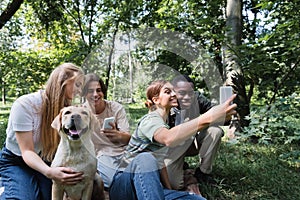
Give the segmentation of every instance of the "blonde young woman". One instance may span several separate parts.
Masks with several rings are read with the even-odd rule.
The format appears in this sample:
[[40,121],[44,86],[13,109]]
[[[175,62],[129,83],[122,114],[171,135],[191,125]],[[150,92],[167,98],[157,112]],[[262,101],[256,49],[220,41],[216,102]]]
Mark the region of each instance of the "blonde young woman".
[[[111,199],[120,200],[125,196],[129,199],[139,199],[156,200],[163,199],[167,200],[184,199],[199,199],[203,200],[203,197],[187,192],[171,190],[167,177],[161,167],[168,149],[167,147],[174,147],[193,136],[196,132],[204,129],[213,124],[220,123],[226,119],[230,119],[231,115],[236,113],[235,109],[237,105],[231,103],[235,97],[235,94],[227,101],[223,104],[214,107],[202,115],[194,119],[171,128],[167,124],[167,119],[171,108],[178,106],[176,94],[171,83],[163,80],[152,82],[147,89],[147,100],[146,105],[149,109],[149,113],[141,119],[135,131],[132,135],[128,145],[124,153],[122,162],[118,171],[115,175],[109,191]],[[163,161],[161,165],[159,161]]]
[[52,160],[56,151],[60,139],[55,129],[51,128],[51,124],[53,120],[63,107],[71,105],[72,100],[76,94],[80,94],[84,78],[82,70],[72,63],[64,63],[53,70],[47,82],[45,89],[18,98],[12,105],[6,132],[7,135],[4,147],[0,153],[0,172],[2,183],[2,187],[4,190],[1,195],[1,199],[8,199],[33,200],[41,199],[46,200],[51,199],[51,191],[52,179],[63,184],[75,184],[82,180],[82,172],[74,172],[71,168],[59,167],[52,168],[48,165]]

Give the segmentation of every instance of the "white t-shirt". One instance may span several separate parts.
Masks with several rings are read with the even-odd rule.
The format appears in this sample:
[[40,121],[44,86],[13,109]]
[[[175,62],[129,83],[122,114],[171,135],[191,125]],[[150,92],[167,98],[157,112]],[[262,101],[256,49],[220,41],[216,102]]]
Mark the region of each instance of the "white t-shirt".
[[41,89],[40,91],[22,96],[17,99],[13,104],[10,111],[10,114],[6,131],[7,136],[6,139],[6,148],[12,152],[16,155],[21,156],[21,152],[18,144],[16,138],[15,132],[18,131],[22,132],[27,131],[32,131],[33,135],[34,148],[36,153],[39,153],[41,150],[40,135],[41,117],[42,95],[43,91]]

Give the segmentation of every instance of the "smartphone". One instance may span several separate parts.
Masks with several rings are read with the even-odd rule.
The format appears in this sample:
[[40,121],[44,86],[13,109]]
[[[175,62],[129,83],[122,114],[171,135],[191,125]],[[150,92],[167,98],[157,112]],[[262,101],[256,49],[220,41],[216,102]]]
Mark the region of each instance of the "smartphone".
[[114,117],[108,117],[110,118],[105,118],[103,124],[103,129],[112,129],[112,127],[109,123],[111,122],[114,123],[115,119]]
[[231,97],[233,93],[232,91],[232,87],[230,86],[221,86],[220,89],[220,104],[224,103],[226,101]]

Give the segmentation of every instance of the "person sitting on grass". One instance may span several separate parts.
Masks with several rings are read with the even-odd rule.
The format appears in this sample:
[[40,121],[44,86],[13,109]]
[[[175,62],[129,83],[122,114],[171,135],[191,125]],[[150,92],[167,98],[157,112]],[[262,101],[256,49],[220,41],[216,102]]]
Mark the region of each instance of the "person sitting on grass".
[[[199,131],[195,135],[176,147],[170,148],[168,154],[166,161],[168,174],[172,187],[176,189],[183,189],[197,193],[198,191],[197,182],[215,183],[211,176],[213,162],[219,148],[221,141],[221,139],[224,134],[223,130],[220,127],[213,125]],[[169,127],[173,127],[193,119],[209,111],[214,105],[204,96],[197,91],[195,91],[194,85],[192,79],[186,75],[179,75],[173,79],[172,84],[176,93],[179,104],[179,107],[172,107],[168,120]],[[184,170],[189,167],[184,162],[185,156],[195,156],[198,155],[200,160],[199,167],[196,169],[194,174],[187,174],[185,177]]]
[[168,199],[205,199],[201,196],[193,193],[182,191],[172,190],[169,179],[164,167],[164,160],[169,147],[173,147],[178,145],[193,136],[199,131],[203,130],[213,124],[220,123],[226,119],[230,119],[232,115],[236,113],[235,109],[237,105],[231,103],[235,97],[234,95],[224,103],[214,107],[204,114],[194,119],[171,128],[167,124],[167,118],[172,107],[177,107],[178,105],[176,94],[171,83],[163,80],[159,80],[151,83],[147,90],[147,100],[146,105],[149,109],[149,113],[142,117],[135,130],[124,153],[120,167],[115,175],[109,190],[110,198],[116,200],[126,197],[129,199],[145,199],[149,200]]
[[[92,73],[85,75],[85,82],[82,94],[86,101],[84,104],[92,110],[99,122],[99,125],[101,129],[99,132],[93,134],[92,139],[95,146],[96,154],[98,163],[97,166],[98,172],[103,180],[105,189],[107,191],[111,184],[114,175],[119,166],[120,160],[125,149],[128,143],[131,136],[129,132],[129,125],[125,109],[120,103],[113,101],[109,101],[104,99],[107,95],[107,88],[102,79],[96,74]],[[111,129],[102,129],[104,118],[114,117],[116,122],[111,124]]]
[[7,134],[4,146],[0,152],[0,171],[1,183],[4,190],[0,195],[0,199],[41,200],[51,200],[52,180],[67,185],[73,185],[79,182],[83,179],[83,173],[74,171],[73,169],[65,167],[51,167],[50,164],[53,159],[60,140],[58,132],[51,127],[51,123],[63,107],[70,106],[76,94],[80,94],[84,79],[83,71],[75,65],[71,63],[64,63],[54,69],[51,74],[44,89],[33,93],[24,95],[18,98],[12,105],[6,131]]

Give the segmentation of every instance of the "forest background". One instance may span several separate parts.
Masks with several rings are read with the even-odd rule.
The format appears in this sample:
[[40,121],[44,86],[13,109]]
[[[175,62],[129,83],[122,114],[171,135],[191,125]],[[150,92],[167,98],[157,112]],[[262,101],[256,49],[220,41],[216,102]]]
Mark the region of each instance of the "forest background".
[[[51,0],[47,1],[37,0],[1,0],[0,5],[0,78],[1,109],[0,113],[1,143],[4,142],[7,118],[12,101],[19,96],[42,88],[52,69],[63,62],[72,62],[82,67],[85,73],[95,72],[105,79],[109,89],[108,98],[123,103],[127,110],[133,127],[145,110],[141,105],[145,97],[145,88],[151,80],[159,78],[170,78],[177,74],[189,74],[195,81],[196,88],[218,104],[218,87],[223,84],[231,85],[238,96],[236,101],[240,119],[235,139],[224,139],[214,170],[219,181],[217,186],[201,185],[201,190],[208,199],[282,199],[298,199],[300,192],[299,186],[300,152],[300,96],[299,92],[300,72],[299,66],[300,58],[300,13],[299,9],[300,1],[294,0],[178,0],[154,0],[148,1],[112,0]],[[188,161],[193,166],[198,161],[194,158]]]

